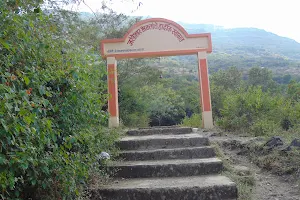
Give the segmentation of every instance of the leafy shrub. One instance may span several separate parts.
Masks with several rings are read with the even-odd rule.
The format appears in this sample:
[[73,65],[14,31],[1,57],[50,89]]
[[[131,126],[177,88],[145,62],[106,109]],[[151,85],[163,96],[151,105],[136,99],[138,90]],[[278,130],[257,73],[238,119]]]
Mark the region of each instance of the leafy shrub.
[[254,124],[250,127],[250,131],[256,136],[263,136],[270,135],[280,129],[280,126],[273,121],[266,119],[259,119],[254,122]]
[[120,117],[123,124],[124,125],[128,127],[145,127],[149,126],[149,117],[147,113],[146,112],[146,105],[143,103],[136,90],[131,89],[133,88],[125,87],[123,86],[119,94],[119,99]]
[[126,116],[121,119],[123,124],[127,126],[125,127],[148,127],[150,122],[150,120],[147,114],[143,113],[128,113],[130,114],[123,113],[122,116]]
[[184,126],[190,127],[201,128],[202,126],[202,118],[201,114],[194,114],[190,117],[188,117],[186,116],[183,120],[181,125]]
[[185,115],[184,107],[184,103],[180,95],[178,95],[175,91],[170,88],[166,88],[162,85],[159,84],[154,87],[150,87],[146,86],[140,89],[142,99],[147,99],[147,111],[149,114],[151,122],[149,123],[152,125],[159,125],[157,126],[166,125],[172,125],[179,124],[181,120]]
[[103,93],[105,85],[101,80],[104,74],[105,67],[99,67],[98,57],[90,53],[90,46],[79,45],[78,35],[74,27],[78,27],[82,24],[75,15],[72,19],[72,24],[64,23],[57,23],[61,17],[52,15],[45,15],[39,7],[40,1],[10,2],[1,2],[0,11],[0,120],[0,187],[2,199],[39,199],[43,198],[56,199],[73,199],[79,194],[84,182],[88,180],[91,171],[98,171],[95,165],[97,154],[101,151],[113,151],[116,134],[106,134],[99,126],[107,120],[106,114],[99,109],[105,104],[106,97]]
[[230,90],[223,93],[223,107],[221,110],[221,116],[217,120],[217,124],[221,127],[227,130],[252,132],[256,135],[262,135],[271,134],[277,130],[281,129],[284,130],[288,130],[299,123],[299,103],[293,102],[289,99],[279,94],[272,94],[269,92],[263,92],[261,87],[251,87],[247,88],[243,88],[235,91]]
[[271,113],[275,114],[280,110],[278,110],[283,104],[283,99],[271,95],[270,93],[262,91],[261,87],[252,87],[247,89],[242,89],[235,91],[230,91],[226,93],[223,103],[223,109],[221,109],[222,118],[218,121],[219,125],[226,129],[231,130],[238,130],[242,129],[247,130],[254,124],[256,120],[262,118],[262,116],[266,117],[270,117],[276,123],[280,121],[281,117],[280,115],[272,115]]

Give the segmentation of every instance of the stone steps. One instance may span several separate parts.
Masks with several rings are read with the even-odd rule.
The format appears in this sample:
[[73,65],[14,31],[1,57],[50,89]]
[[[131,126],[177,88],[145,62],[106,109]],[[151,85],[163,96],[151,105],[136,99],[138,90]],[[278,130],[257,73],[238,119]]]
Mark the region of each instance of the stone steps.
[[159,177],[171,177],[188,176],[192,176],[210,174],[218,173],[223,169],[223,165],[221,160],[217,158],[207,158],[205,159],[200,159],[166,160],[144,161],[134,161],[118,162],[112,163],[111,170],[120,169],[115,173],[114,177],[131,178],[136,178]]
[[211,176],[182,177],[163,178],[163,179],[156,178],[144,179],[130,179],[116,180],[110,185],[108,185],[100,189],[92,190],[91,199],[94,200],[165,200],[231,200],[236,199],[237,191],[235,183],[226,177],[217,175]]
[[217,158],[214,150],[210,145],[208,138],[202,136],[198,133],[192,133],[192,128],[170,127],[164,128],[161,127],[152,129],[140,129],[128,132],[117,144],[121,150],[118,161],[111,162],[108,169],[114,172],[114,181],[107,185],[100,188],[91,189],[91,199],[94,200],[232,200],[237,199],[237,189],[235,183],[226,177],[218,175],[223,169],[223,164],[221,160]]
[[137,150],[121,151],[119,155],[119,158],[127,161],[134,161],[141,160],[139,161],[150,160],[154,160],[175,159],[183,159],[204,158],[208,158],[213,157],[216,155],[214,150],[215,149],[209,146],[202,146],[200,147],[188,147],[184,148],[166,149],[143,150]]
[[188,127],[163,127],[165,128],[160,127],[158,128],[145,128],[133,130],[131,130],[127,132],[127,135],[134,136],[152,135],[165,134],[163,135],[170,134],[187,134],[192,132],[192,128]]
[[209,141],[207,137],[204,137],[198,134],[180,134],[176,135],[159,135],[137,136],[128,136],[123,138],[117,143],[118,147],[122,150],[154,149],[169,149],[173,148],[194,147],[205,146],[209,145]]

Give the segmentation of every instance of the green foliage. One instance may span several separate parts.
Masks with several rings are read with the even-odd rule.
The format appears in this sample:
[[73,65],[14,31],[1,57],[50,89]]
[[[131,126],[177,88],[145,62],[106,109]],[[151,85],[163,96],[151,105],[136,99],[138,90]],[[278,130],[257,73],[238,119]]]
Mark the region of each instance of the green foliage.
[[272,78],[272,71],[266,68],[254,67],[250,69],[248,73],[248,84],[252,86],[261,86],[263,90],[272,89],[275,87],[275,83]]
[[[297,100],[297,95],[298,83],[292,80],[288,86],[276,85],[272,79],[272,73],[267,69],[255,67],[249,70],[249,79],[244,81],[239,77],[237,75],[237,69],[231,68],[226,71],[220,71],[212,75],[211,82],[212,83],[211,87],[213,110],[217,124],[221,127],[227,130],[251,132],[255,135],[271,135],[279,130],[288,130],[299,123],[299,104]],[[234,79],[230,77],[235,77]]]
[[96,163],[96,155],[103,150],[114,153],[114,142],[117,134],[109,134],[98,126],[106,123],[107,116],[101,109],[107,98],[104,92],[105,84],[102,80],[105,75],[105,66],[100,63],[99,57],[95,53],[95,49],[87,39],[82,37],[77,31],[88,32],[89,26],[81,21],[76,14],[62,11],[56,11],[47,16],[39,7],[41,2],[37,1],[7,2],[2,1],[0,8],[0,120],[0,150],[0,187],[2,199],[48,199],[73,199],[80,194],[83,185],[89,178],[90,173],[99,173]]
[[280,84],[289,84],[293,77],[289,74],[285,74],[283,75],[277,76],[273,78],[273,80]]
[[289,97],[290,98],[295,102],[300,102],[300,83],[298,83],[294,80],[290,82],[288,86],[287,93]]
[[213,74],[213,75],[211,78],[211,82],[215,85],[221,87],[226,90],[231,89],[236,89],[239,87],[240,87],[242,80],[242,73],[240,70],[235,67],[230,67],[229,69],[225,70],[220,70]]
[[215,117],[221,117],[221,110],[219,110],[223,108],[223,101],[226,91],[231,90],[236,90],[240,88],[243,84],[242,79],[242,72],[235,67],[231,67],[227,70],[220,70],[215,73],[214,72],[210,78],[211,87],[210,85],[211,96],[212,106],[213,113]]
[[140,89],[140,95],[142,99],[147,99],[147,110],[151,119],[152,119],[152,122],[158,125],[162,125],[163,120],[166,121],[180,121],[181,118],[185,115],[184,110],[184,105],[182,100],[180,96],[173,90],[169,88],[165,88],[164,85],[156,85],[156,87],[150,87],[146,86]]
[[197,128],[201,128],[202,126],[202,118],[201,114],[194,114],[190,117],[187,117],[187,116],[184,118],[182,122],[182,126],[193,127]]
[[199,83],[198,81],[193,79],[192,80],[190,76],[174,76],[176,77],[172,77],[168,78],[167,86],[173,88],[176,92],[179,96],[180,95],[184,104],[184,108],[187,114],[200,113],[201,108],[200,101],[200,94]]
[[257,120],[256,120],[250,128],[250,130],[254,135],[255,136],[264,136],[271,135],[275,133],[276,133],[276,131],[280,130],[280,126],[273,121],[268,119],[261,119]]
[[150,123],[150,119],[148,114],[146,113],[130,113],[126,115],[124,114],[122,114],[123,118],[121,118],[123,123],[128,127],[148,127]]
[[[120,117],[125,126],[133,127],[142,126],[142,127],[150,125],[170,125],[179,124],[185,115],[185,111],[188,107],[193,112],[199,112],[199,105],[198,100],[199,96],[195,97],[199,92],[198,85],[190,82],[186,83],[182,77],[163,78],[161,77],[162,73],[160,70],[148,66],[149,62],[156,61],[153,59],[147,59],[143,60],[139,59],[129,59],[131,60],[126,60],[119,63],[120,83],[120,92],[119,96],[120,104]],[[194,94],[190,92],[194,90]]]
[[275,129],[276,125],[273,126],[272,123],[277,124],[279,127],[283,121],[292,117],[290,112],[291,108],[291,104],[282,98],[284,97],[274,96],[269,93],[265,92],[264,93],[260,87],[252,87],[252,88],[235,91],[231,91],[227,93],[224,99],[224,106],[221,110],[222,118],[218,122],[219,125],[224,128],[230,130],[253,130],[256,135],[259,135],[258,131],[262,132],[259,134],[264,134]]
[[140,97],[139,96],[137,91],[129,87],[122,87],[120,91],[119,98],[120,117],[123,124],[127,126],[128,127],[147,127],[149,124],[150,119],[147,113],[147,107]]

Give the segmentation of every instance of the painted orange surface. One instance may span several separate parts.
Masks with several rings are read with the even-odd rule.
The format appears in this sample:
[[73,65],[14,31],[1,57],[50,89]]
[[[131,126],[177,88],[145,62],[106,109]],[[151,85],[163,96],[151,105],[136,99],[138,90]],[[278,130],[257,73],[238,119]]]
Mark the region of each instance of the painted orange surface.
[[199,75],[200,81],[199,79],[201,86],[201,91],[202,107],[202,111],[211,111],[210,95],[209,84],[208,72],[207,63],[206,59],[200,59],[199,62]]
[[108,108],[110,115],[110,116],[115,117],[113,116],[118,116],[118,88],[117,77],[116,66],[113,64],[108,64],[108,92],[110,95],[110,97],[108,101]]
[[203,108],[203,104],[202,91],[201,76],[200,64],[200,60],[199,58],[198,65],[198,75],[199,83],[199,87],[200,93],[199,91],[200,97],[200,107]]
[[[100,44],[101,54],[103,58],[106,58],[106,55],[104,55],[104,44],[109,43],[113,43],[124,42],[128,36],[133,30],[146,23],[153,22],[163,22],[171,24],[178,29],[184,34],[186,38],[200,38],[207,37],[209,42],[208,43],[208,48],[202,50],[211,53],[212,51],[211,33],[193,34],[188,34],[183,27],[173,21],[167,19],[161,18],[151,18],[149,19],[143,20],[138,22],[130,28],[124,36],[123,38],[109,39],[102,40]],[[165,56],[182,55],[195,54],[201,50],[197,49],[197,52],[196,50],[176,51],[163,51],[152,53],[152,55],[148,53],[131,53],[117,54],[111,55],[118,59],[123,58],[131,58],[144,57]]]

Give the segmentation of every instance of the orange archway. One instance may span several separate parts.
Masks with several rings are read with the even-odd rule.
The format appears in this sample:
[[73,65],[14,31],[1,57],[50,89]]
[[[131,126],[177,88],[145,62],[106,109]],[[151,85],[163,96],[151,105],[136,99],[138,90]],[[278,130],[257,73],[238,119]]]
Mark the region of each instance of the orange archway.
[[111,97],[108,102],[108,109],[110,114],[109,121],[109,127],[119,127],[118,89],[117,74],[117,60],[127,58],[159,57],[164,56],[186,55],[197,54],[198,58],[198,71],[199,77],[200,97],[202,108],[202,120],[203,128],[213,128],[213,122],[211,106],[211,100],[209,82],[207,60],[207,54],[212,52],[211,33],[195,34],[188,34],[183,27],[173,21],[161,18],[152,18],[140,21],[130,28],[123,38],[101,40],[101,54],[103,58],[107,59],[108,81],[108,91]]

